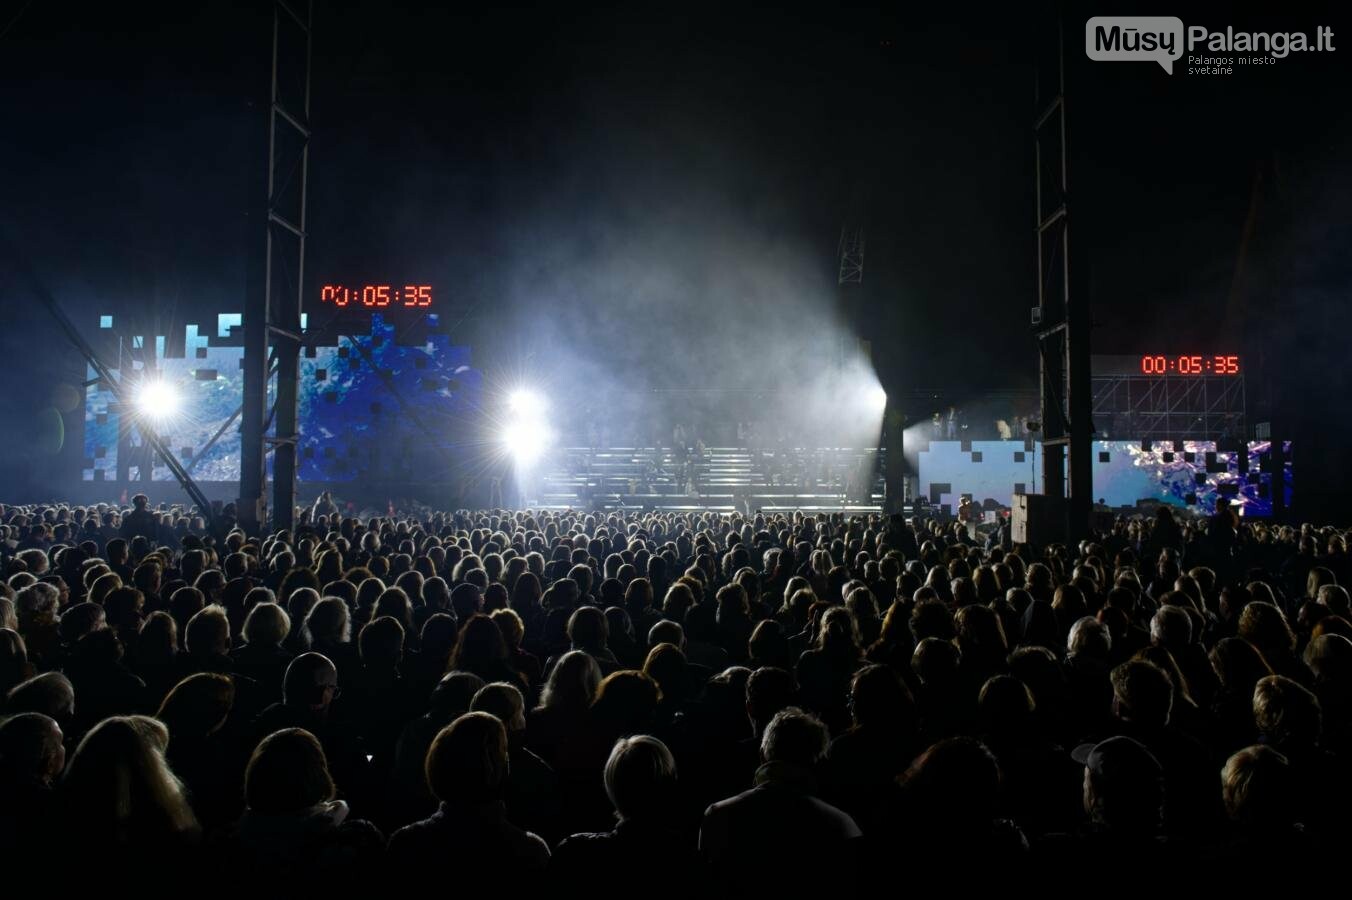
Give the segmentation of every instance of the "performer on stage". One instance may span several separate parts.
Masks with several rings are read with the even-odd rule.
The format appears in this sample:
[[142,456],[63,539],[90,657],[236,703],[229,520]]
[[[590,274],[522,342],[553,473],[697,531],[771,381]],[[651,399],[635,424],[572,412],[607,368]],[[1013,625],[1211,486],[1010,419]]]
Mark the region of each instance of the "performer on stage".
[[973,503],[970,497],[962,497],[957,513],[958,522],[962,522],[969,538],[975,539],[977,526],[981,513],[980,508]]

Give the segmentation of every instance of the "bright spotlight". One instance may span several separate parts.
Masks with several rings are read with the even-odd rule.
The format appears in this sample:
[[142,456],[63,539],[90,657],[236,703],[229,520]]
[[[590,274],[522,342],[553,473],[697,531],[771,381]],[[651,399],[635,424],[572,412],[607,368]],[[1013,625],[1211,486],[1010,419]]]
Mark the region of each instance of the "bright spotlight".
[[545,424],[534,421],[516,421],[506,426],[501,433],[501,442],[513,459],[520,465],[529,465],[538,459],[552,439],[552,434]]
[[163,422],[178,414],[182,405],[182,397],[175,386],[159,378],[143,382],[139,387],[135,399],[136,409],[142,417],[154,422]]
[[514,414],[522,416],[537,416],[544,412],[544,402],[541,396],[532,391],[524,389],[519,389],[512,392],[508,398],[508,404],[510,409]]
[[887,401],[887,395],[884,389],[880,386],[876,386],[871,388],[868,395],[871,405],[879,411],[883,411],[886,407]]

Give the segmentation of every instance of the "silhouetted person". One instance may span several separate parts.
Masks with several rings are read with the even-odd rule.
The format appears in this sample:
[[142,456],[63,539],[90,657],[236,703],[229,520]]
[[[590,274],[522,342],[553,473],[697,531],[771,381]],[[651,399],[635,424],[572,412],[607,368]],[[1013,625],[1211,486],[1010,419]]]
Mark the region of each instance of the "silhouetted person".
[[[862,833],[849,815],[817,798],[816,770],[826,752],[828,733],[821,721],[795,707],[778,712],[766,729],[762,742],[762,762],[752,789],[708,807],[700,827],[699,850],[709,867],[717,889],[730,894],[748,891],[772,893],[779,890],[823,888],[847,891],[853,866],[853,842]],[[796,866],[786,863],[811,856],[812,866]]]
[[437,734],[461,715],[468,711],[473,698],[486,683],[478,676],[468,672],[450,672],[443,677],[430,696],[426,713],[408,723],[403,730],[396,745],[395,766],[391,781],[391,814],[394,819],[405,823],[425,817],[435,811],[438,803],[428,787],[425,774],[425,762],[428,750]]
[[510,820],[548,840],[556,841],[564,835],[558,834],[560,819],[560,800],[558,778],[550,766],[525,745],[526,722],[524,697],[516,684],[497,682],[484,686],[476,693],[469,710],[487,712],[497,717],[507,730],[511,776],[504,795],[507,813]]
[[551,859],[551,876],[561,884],[582,884],[601,872],[612,885],[642,887],[644,893],[665,897],[686,897],[698,884],[698,863],[693,850],[693,831],[682,830],[678,814],[676,761],[665,745],[653,736],[639,735],[617,741],[604,769],[605,792],[615,810],[617,822],[612,831],[575,834],[562,841]]
[[44,860],[60,836],[56,831],[56,802],[55,785],[65,767],[66,755],[61,728],[55,720],[39,713],[20,713],[0,722],[0,842],[17,860],[35,856]]
[[541,838],[508,822],[503,795],[510,773],[507,733],[500,720],[486,712],[468,712],[439,733],[428,752],[426,766],[428,784],[441,806],[432,816],[397,830],[390,839],[388,850],[389,863],[395,872],[420,871],[447,857],[473,862],[476,869],[486,873],[511,873],[515,890],[535,886],[549,861],[549,848]]
[[850,814],[867,834],[883,814],[885,805],[892,801],[896,780],[920,751],[919,717],[914,698],[894,669],[879,665],[871,665],[860,669],[852,680],[850,697],[851,727],[830,742],[826,756],[824,786],[827,797]]
[[169,739],[167,728],[158,721],[142,716],[105,718],[86,735],[69,761],[59,789],[61,809],[60,832],[64,841],[81,848],[82,865],[96,867],[85,871],[107,871],[124,863],[127,855],[147,846],[156,846],[166,875],[181,876],[191,871],[200,830],[183,788],[163,758]]
[[350,819],[348,804],[335,798],[335,789],[319,739],[302,728],[285,728],[268,735],[257,745],[247,765],[244,784],[245,812],[229,834],[227,845],[232,866],[225,874],[229,882],[247,876],[247,884],[279,888],[320,887],[350,889],[372,875],[380,857],[383,838],[370,824]]
[[[1073,878],[1095,878],[1116,870],[1139,881],[1159,871],[1167,860],[1171,845],[1165,834],[1166,777],[1163,767],[1144,745],[1130,737],[1116,736],[1095,744],[1079,745],[1072,753],[1072,758],[1084,767],[1083,803],[1089,822],[1073,834],[1049,839],[1040,849],[1048,866],[1067,865]],[[1124,869],[1127,860],[1135,869]]]
[[317,653],[305,653],[290,662],[284,679],[282,700],[261,711],[254,723],[253,732],[259,739],[274,732],[289,728],[300,728],[314,735],[323,746],[327,767],[331,772],[340,792],[354,800],[362,800],[368,788],[368,767],[351,729],[331,715],[332,706],[339,693],[337,669],[328,659]]
[[137,494],[132,499],[133,509],[122,517],[120,532],[120,536],[129,541],[139,536],[152,541],[157,537],[158,527],[158,516],[149,509],[149,500],[147,496],[142,494]]
[[170,742],[165,756],[176,775],[182,780],[195,815],[204,828],[209,829],[232,822],[240,814],[243,780],[243,764],[234,735],[223,732],[235,701],[235,686],[229,677],[213,673],[197,673],[183,680],[170,691],[155,716],[169,729]]

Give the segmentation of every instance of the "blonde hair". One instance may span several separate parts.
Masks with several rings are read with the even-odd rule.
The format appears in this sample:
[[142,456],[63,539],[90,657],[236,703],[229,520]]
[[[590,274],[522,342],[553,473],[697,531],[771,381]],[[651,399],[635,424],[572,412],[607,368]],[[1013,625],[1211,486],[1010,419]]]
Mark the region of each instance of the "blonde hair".
[[1227,815],[1233,820],[1266,824],[1288,807],[1290,783],[1288,757],[1267,745],[1254,745],[1239,750],[1228,758],[1222,770],[1222,796]]
[[305,618],[304,625],[308,643],[313,645],[317,639],[331,639],[345,643],[350,640],[350,616],[346,602],[340,597],[326,596],[313,606]]
[[249,612],[242,626],[242,636],[248,644],[280,645],[290,633],[290,619],[286,612],[275,601],[256,604]]
[[62,786],[79,811],[78,821],[90,831],[109,836],[117,843],[130,844],[168,835],[194,836],[199,828],[180,781],[174,776],[163,756],[170,736],[166,725],[147,716],[135,715],[107,718],[94,727],[79,744],[66,770]]
[[121,577],[110,571],[96,578],[89,588],[89,601],[101,604],[108,594],[114,590],[124,586]]
[[509,608],[494,610],[489,617],[502,633],[509,648],[519,647],[524,634],[524,625],[517,612]]

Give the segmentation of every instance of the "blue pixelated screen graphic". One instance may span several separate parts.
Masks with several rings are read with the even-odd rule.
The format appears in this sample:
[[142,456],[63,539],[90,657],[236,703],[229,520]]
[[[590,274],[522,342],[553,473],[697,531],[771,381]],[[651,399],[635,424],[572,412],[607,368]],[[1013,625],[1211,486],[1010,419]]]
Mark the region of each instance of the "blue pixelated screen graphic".
[[[1240,515],[1259,518],[1272,516],[1272,477],[1263,462],[1270,449],[1270,442],[1250,442],[1245,451],[1218,451],[1215,442],[1184,442],[1180,452],[1172,442],[1154,442],[1149,450],[1144,450],[1141,442],[1110,441],[1095,443],[1093,470],[1095,498],[1102,498],[1110,508],[1128,507],[1150,500],[1180,507],[1194,506],[1208,512],[1214,509],[1217,500],[1226,497],[1238,504]],[[1293,494],[1291,443],[1285,442],[1285,505],[1290,506]],[[1240,455],[1247,452],[1247,471],[1241,471]],[[1099,455],[1108,453],[1108,461],[1102,462]]]
[[[1155,442],[1148,451],[1140,441],[1094,441],[1092,467],[1095,500],[1103,500],[1108,507],[1119,509],[1154,503],[1212,511],[1218,498],[1227,497],[1239,505],[1242,516],[1263,518],[1272,515],[1272,474],[1269,469],[1270,442],[1250,442],[1247,446],[1247,471],[1241,471],[1240,452],[1217,451],[1215,442],[1184,442],[1178,451],[1172,442]],[[1011,506],[1016,493],[1036,493],[1041,489],[1041,444],[1009,441],[976,441],[966,444],[955,441],[934,441],[919,452],[919,488],[932,504],[953,509],[964,494],[981,504],[988,500],[1001,507]],[[1293,496],[1292,444],[1284,443],[1284,501],[1289,509]]]
[[1015,493],[1038,493],[1041,489],[1041,446],[1036,443],[1028,445],[1021,441],[974,441],[966,443],[970,449],[963,450],[964,443],[956,441],[934,441],[919,453],[920,494],[928,497],[930,504],[956,509],[960,496],[970,495],[975,503],[985,506],[988,500],[1005,507],[1011,506]]
[[[456,451],[464,445],[480,401],[483,375],[472,366],[470,348],[453,344],[449,336],[432,328],[420,329],[417,344],[406,341],[378,314],[373,314],[368,333],[335,337],[331,346],[314,346],[303,352],[300,363],[298,478],[310,482],[344,482],[358,478],[427,479],[449,473]],[[146,374],[146,359],[153,360],[154,376],[172,386],[182,399],[181,411],[157,423],[161,438],[195,479],[206,482],[236,482],[240,475],[239,410],[244,392],[238,314],[223,314],[209,335],[197,325],[187,325],[182,348],[166,354],[166,338],[154,337],[152,356],[142,338],[117,335],[113,317],[101,317],[102,357],[114,366],[127,393]],[[152,480],[173,480],[169,469],[148,453],[131,418],[139,413],[121,410],[106,384],[92,383],[86,390],[84,433],[85,458],[82,476],[86,481],[138,480],[142,465],[152,465]],[[446,472],[429,471],[427,459],[445,458]],[[274,402],[270,384],[268,404]]]

